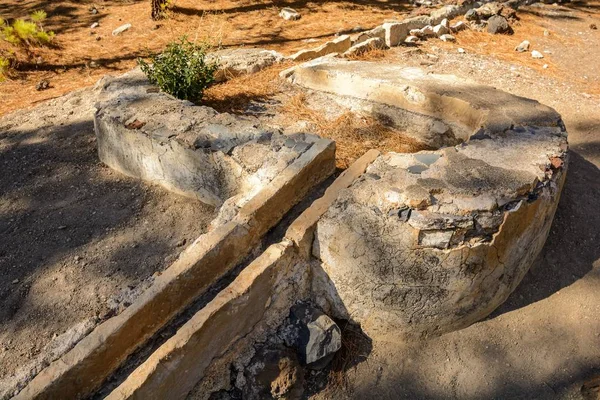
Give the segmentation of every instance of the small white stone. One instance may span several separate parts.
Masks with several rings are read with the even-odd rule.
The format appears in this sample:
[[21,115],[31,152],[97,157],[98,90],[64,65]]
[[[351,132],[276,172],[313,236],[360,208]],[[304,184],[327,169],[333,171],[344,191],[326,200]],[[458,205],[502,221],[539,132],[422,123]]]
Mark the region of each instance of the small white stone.
[[453,32],[457,32],[463,30],[467,28],[467,25],[462,21],[458,21],[458,22],[450,26],[450,31]]
[[458,53],[464,54],[465,52],[466,51],[462,48],[458,48]]
[[421,34],[424,36],[433,36],[435,35],[433,27],[431,25],[427,25],[421,29]]
[[545,69],[547,69],[549,67],[548,64],[544,64],[543,67]]
[[515,47],[515,51],[522,52],[524,52],[529,50],[530,42],[526,40],[525,40],[519,44],[519,45]]
[[420,40],[419,39],[417,36],[410,35],[412,36],[408,36],[405,40],[405,43],[410,43],[408,44],[416,43]]
[[132,25],[128,23],[120,26],[114,30],[113,29],[112,35],[115,36],[119,35],[124,32],[128,30],[132,27]]
[[544,58],[543,54],[536,50],[535,50],[531,52],[531,56],[536,59],[540,59]]
[[449,23],[447,19],[445,17],[440,23],[440,25],[444,26],[445,28],[449,29]]
[[280,17],[286,20],[297,20],[301,18],[301,15],[295,10],[291,8],[287,7],[286,7],[282,9],[281,10],[279,14]]
[[91,29],[95,29],[95,28],[99,27],[99,23],[98,22],[94,22],[90,27]]
[[435,35],[439,37],[449,32],[448,28],[440,24],[433,27],[433,31]]
[[455,37],[452,35],[448,34],[444,34],[439,37],[442,41],[447,42],[455,41]]

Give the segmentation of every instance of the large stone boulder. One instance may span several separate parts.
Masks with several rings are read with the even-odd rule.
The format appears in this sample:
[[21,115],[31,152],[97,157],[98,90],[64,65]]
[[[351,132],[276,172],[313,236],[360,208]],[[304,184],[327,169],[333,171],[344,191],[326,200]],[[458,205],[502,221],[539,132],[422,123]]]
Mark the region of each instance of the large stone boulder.
[[[355,319],[370,336],[429,335],[464,327],[486,316],[505,300],[518,284],[541,249],[548,234],[564,180],[567,156],[567,135],[559,115],[549,107],[488,87],[463,81],[453,76],[432,75],[418,69],[376,63],[328,61],[306,64],[286,73],[290,80],[307,89],[327,92],[341,100],[352,97],[354,106],[362,101],[364,111],[387,114],[389,122],[415,120],[420,127],[411,132],[423,141],[440,149],[412,154],[387,153],[376,159],[363,176],[342,192],[318,223],[312,252],[320,261],[320,273],[315,273],[316,298],[340,317]],[[445,140],[437,140],[423,120],[449,128],[436,130]]]

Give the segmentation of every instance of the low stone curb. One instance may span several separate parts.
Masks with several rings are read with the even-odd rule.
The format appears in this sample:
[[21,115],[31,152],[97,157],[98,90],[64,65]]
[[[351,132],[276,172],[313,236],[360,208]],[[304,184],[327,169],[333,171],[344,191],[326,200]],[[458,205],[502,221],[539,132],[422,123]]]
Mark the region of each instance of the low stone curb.
[[304,197],[311,188],[331,175],[335,169],[335,143],[327,139],[320,139],[240,209],[238,216],[233,220],[200,237],[186,249],[175,263],[157,277],[153,285],[122,313],[104,322],[66,354],[41,372],[17,395],[14,399],[31,399],[81,398],[97,388],[131,353],[208,288],[212,284],[227,273],[247,255],[259,242],[264,234],[295,204]]
[[[259,324],[266,324],[264,315],[269,314],[271,319],[279,320],[289,312],[289,307],[302,296],[302,288],[307,283],[309,253],[316,223],[340,192],[362,175],[370,163],[378,157],[380,151],[370,150],[347,169],[329,186],[324,195],[303,212],[290,226],[283,241],[270,247],[241,272],[237,278],[205,307],[197,313],[171,338],[156,351],[106,398],[111,400],[130,399],[183,399],[206,374],[210,365],[237,345],[244,346]],[[289,288],[288,280],[298,288]]]

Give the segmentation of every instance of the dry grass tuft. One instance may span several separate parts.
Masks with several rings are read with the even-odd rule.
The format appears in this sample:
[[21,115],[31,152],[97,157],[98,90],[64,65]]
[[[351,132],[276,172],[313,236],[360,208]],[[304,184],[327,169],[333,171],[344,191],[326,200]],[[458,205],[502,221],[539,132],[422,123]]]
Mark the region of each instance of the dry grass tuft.
[[381,151],[412,152],[429,149],[427,146],[407,136],[402,132],[389,128],[372,117],[361,116],[350,112],[345,113],[334,119],[330,120],[320,113],[307,106],[304,93],[291,98],[282,108],[287,117],[297,121],[306,121],[314,125],[317,134],[332,139],[336,142],[336,163],[338,167],[344,169],[370,149],[377,149]]
[[264,101],[278,93],[281,83],[278,76],[281,71],[289,67],[289,63],[282,63],[250,75],[242,75],[212,86],[205,91],[204,97],[202,103],[214,108],[220,112],[243,113],[250,102],[255,101]]
[[379,60],[385,58],[388,53],[388,50],[373,47],[362,53],[357,55],[351,55],[346,58],[352,60],[368,61]]

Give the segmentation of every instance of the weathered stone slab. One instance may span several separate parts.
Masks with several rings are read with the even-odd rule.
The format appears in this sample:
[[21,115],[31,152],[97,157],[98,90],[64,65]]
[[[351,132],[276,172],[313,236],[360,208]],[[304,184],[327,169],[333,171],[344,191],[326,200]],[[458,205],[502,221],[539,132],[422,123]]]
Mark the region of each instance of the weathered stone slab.
[[238,277],[212,301],[195,315],[139,367],[117,388],[108,396],[106,400],[129,399],[183,399],[205,375],[206,371],[214,361],[250,334],[260,322],[264,322],[266,314],[287,313],[299,294],[287,282],[295,276],[298,263],[292,244],[286,241],[270,246],[263,254],[242,271]]
[[[247,141],[245,135],[252,137],[254,131],[236,131],[232,137],[225,135],[207,143],[219,147],[227,144],[229,140],[243,145],[233,147],[230,157],[252,174],[260,171],[261,156],[272,151],[282,157],[281,149],[299,154],[289,163],[282,158],[286,166],[275,174],[258,176],[252,181],[249,190],[241,192],[246,197],[231,221],[219,224],[211,231],[195,240],[180,256],[177,261],[155,279],[151,287],[120,314],[104,322],[66,354],[41,372],[15,398],[20,399],[38,398],[43,399],[84,397],[100,384],[125,358],[201,294],[212,284],[239,263],[260,241],[266,232],[315,185],[327,178],[335,169],[335,146],[332,141],[302,134],[286,137],[273,146],[273,134],[261,139]],[[123,85],[120,94],[104,93],[104,101],[129,104],[133,99],[154,104],[154,99],[139,98],[139,89],[133,88],[130,82],[117,81],[116,85]],[[178,104],[168,103],[174,111],[182,113],[184,126],[187,117],[210,112],[206,110],[187,110],[191,105],[175,100]],[[185,140],[196,137],[195,125],[191,124],[188,129],[179,132],[178,139],[188,151]],[[165,113],[162,121],[153,120],[144,124],[157,127],[179,126],[168,120],[175,117]],[[131,161],[124,157],[128,161],[120,164],[143,171],[147,164],[138,163],[143,157]],[[168,140],[171,133],[157,129],[157,135],[149,135],[148,140]],[[203,119],[190,119],[204,130]],[[230,129],[237,120],[224,119]],[[159,100],[156,109],[150,108],[153,113],[162,110]],[[218,133],[227,132],[219,127]],[[269,142],[266,148],[260,147]],[[115,118],[116,123],[123,120]]]
[[[303,64],[287,71],[286,76],[292,82],[306,88],[365,100],[373,104],[391,106],[387,110],[381,107],[376,107],[379,112],[386,113],[392,120],[401,109],[454,126],[452,134],[457,140],[466,141],[473,135],[492,135],[503,132],[513,126],[541,126],[558,127],[562,126],[560,115],[550,108],[536,101],[512,95],[487,86],[461,80],[454,76],[430,74],[418,68],[408,68],[396,65],[369,62],[328,59],[317,62]],[[423,141],[435,145],[435,141],[426,137],[427,132],[423,132]]]
[[350,167],[343,171],[327,189],[322,197],[314,201],[287,229],[285,237],[293,242],[298,247],[299,252],[307,258],[309,257],[314,237],[314,231],[318,221],[336,199],[341,191],[349,186],[364,173],[369,164],[373,162],[379,155],[379,151],[372,149],[366,153],[353,163]]
[[286,233],[286,237],[281,243],[271,246],[260,256],[244,269],[229,287],[225,289],[210,303],[187,322],[182,328],[139,367],[116,389],[109,395],[108,399],[160,398],[167,396],[174,399],[182,398],[196,385],[205,388],[205,398],[209,397],[211,391],[218,390],[219,380],[229,381],[227,363],[247,353],[257,339],[264,340],[289,312],[290,307],[299,300],[307,297],[309,286],[308,273],[309,245],[298,245],[309,236],[312,243],[312,233],[318,220],[342,190],[363,174],[368,165],[380,154],[377,150],[371,150],[354,163],[329,186],[324,196],[312,204],[290,227]]
[[358,56],[374,49],[381,49],[385,48],[385,41],[378,37],[373,37],[352,46],[347,51],[342,54],[343,57],[349,57]]
[[385,42],[385,30],[381,25],[371,30],[359,33],[352,41],[353,46],[355,46],[366,41],[370,39],[376,38],[380,39]]
[[[288,75],[290,80],[306,88],[366,101],[374,110],[384,103],[389,116],[408,111],[452,126],[454,137],[460,145],[416,154],[385,153],[371,163],[363,176],[340,194],[317,224],[312,253],[321,261],[322,273],[315,273],[315,298],[326,298],[337,316],[357,320],[369,335],[390,337],[435,334],[463,327],[485,316],[505,300],[521,279],[542,247],[550,227],[566,172],[567,146],[566,133],[560,117],[555,111],[535,101],[514,96],[489,87],[461,81],[451,76],[427,74],[422,70],[375,63],[326,60],[298,67]],[[438,134],[447,134],[443,128]]]
[[322,45],[316,48],[312,49],[307,49],[301,50],[289,57],[292,61],[307,61],[333,53],[343,53],[351,47],[352,43],[351,39],[349,35],[342,35],[337,38]]
[[255,118],[237,116],[225,113],[218,113],[213,109],[178,100],[162,93],[157,93],[143,78],[140,72],[133,72],[112,80],[105,81],[100,96],[106,99],[98,103],[94,120],[100,159],[109,166],[127,175],[160,184],[170,190],[214,206],[219,206],[227,199],[233,196],[247,196],[256,193],[311,146],[315,138],[286,147],[289,138],[279,133],[277,129],[264,126]]

